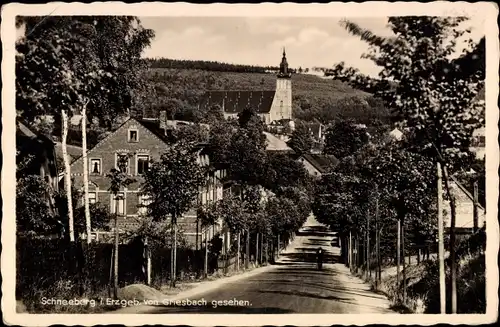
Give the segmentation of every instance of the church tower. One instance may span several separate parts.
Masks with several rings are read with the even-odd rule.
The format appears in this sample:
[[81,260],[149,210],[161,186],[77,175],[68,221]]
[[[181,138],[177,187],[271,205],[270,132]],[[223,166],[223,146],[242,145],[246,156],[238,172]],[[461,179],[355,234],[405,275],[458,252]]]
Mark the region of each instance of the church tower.
[[275,120],[288,119],[292,119],[292,92],[291,77],[291,73],[288,68],[288,64],[285,50],[283,47],[283,56],[280,64],[280,68],[279,72],[277,76],[275,98],[273,102],[273,107],[271,110],[271,121]]

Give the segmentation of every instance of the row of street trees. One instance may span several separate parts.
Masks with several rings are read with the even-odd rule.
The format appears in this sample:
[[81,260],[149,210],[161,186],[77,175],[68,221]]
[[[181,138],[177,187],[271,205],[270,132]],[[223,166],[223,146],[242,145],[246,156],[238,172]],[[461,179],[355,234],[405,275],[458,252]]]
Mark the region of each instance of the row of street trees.
[[[404,141],[399,144],[372,141],[376,146],[362,147],[350,160],[346,160],[336,175],[326,176],[315,205],[318,216],[347,232],[358,227],[358,234],[372,229],[368,220],[375,215],[377,225],[376,238],[380,241],[384,226],[394,225],[397,220],[397,248],[405,249],[404,241],[406,230],[417,240],[433,239],[435,233],[439,230],[440,240],[440,258],[444,260],[443,223],[437,224],[435,217],[443,210],[435,196],[438,183],[436,165],[443,177],[446,195],[450,202],[451,226],[450,232],[451,312],[457,313],[455,237],[456,207],[455,199],[450,187],[450,176],[470,169],[475,158],[469,150],[473,131],[484,125],[484,102],[478,101],[477,96],[484,87],[484,38],[477,43],[466,39],[464,53],[456,55],[458,45],[467,32],[460,28],[467,19],[463,17],[430,17],[389,17],[389,26],[395,34],[391,38],[380,37],[350,21],[342,21],[342,25],[352,34],[369,44],[371,50],[365,56],[381,68],[378,79],[363,75],[353,68],[346,68],[343,63],[338,64],[330,71],[334,77],[383,100],[387,107],[394,111],[395,121],[404,135]],[[441,292],[441,313],[445,310],[445,294]],[[444,286],[444,266],[441,264],[441,282]],[[350,203],[358,203],[357,208],[351,208]],[[354,245],[359,244],[355,236]],[[398,263],[400,254],[397,250]]]
[[[262,122],[252,108],[248,108],[239,115],[238,120],[233,121],[219,120],[211,120],[210,145],[215,162],[227,167],[234,191],[232,195],[222,200],[218,208],[218,212],[232,234],[236,236],[236,250],[238,261],[241,250],[241,235],[245,237],[245,266],[249,265],[250,251],[250,243],[255,244],[256,259],[261,258],[264,244],[272,246],[273,252],[278,251],[283,236],[285,243],[303,223],[309,214],[311,182],[303,166],[285,153],[275,153],[266,151],[266,139]],[[221,114],[215,107],[212,113]]]

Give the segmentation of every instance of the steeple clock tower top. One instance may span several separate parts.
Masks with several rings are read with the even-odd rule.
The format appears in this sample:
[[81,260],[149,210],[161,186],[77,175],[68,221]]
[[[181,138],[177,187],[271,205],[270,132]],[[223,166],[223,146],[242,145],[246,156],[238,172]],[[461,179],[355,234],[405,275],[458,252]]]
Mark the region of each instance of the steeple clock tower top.
[[288,64],[287,62],[285,48],[283,48],[283,55],[282,60],[280,64],[280,68],[278,76],[280,78],[290,78],[291,76],[291,74],[288,69]]

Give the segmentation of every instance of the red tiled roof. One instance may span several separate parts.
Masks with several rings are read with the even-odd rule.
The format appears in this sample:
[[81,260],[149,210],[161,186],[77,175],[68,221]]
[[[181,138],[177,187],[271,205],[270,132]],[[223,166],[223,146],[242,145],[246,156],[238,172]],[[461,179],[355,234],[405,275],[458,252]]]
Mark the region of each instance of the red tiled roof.
[[213,105],[218,105],[223,109],[225,113],[238,113],[249,107],[253,108],[258,113],[270,113],[271,108],[275,93],[275,91],[207,91],[202,97],[200,103],[200,108],[207,108]]

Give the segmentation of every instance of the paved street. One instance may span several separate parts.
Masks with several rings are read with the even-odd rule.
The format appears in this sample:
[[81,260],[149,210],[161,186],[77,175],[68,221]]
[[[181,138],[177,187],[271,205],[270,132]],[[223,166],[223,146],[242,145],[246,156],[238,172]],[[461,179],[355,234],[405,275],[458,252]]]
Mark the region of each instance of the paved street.
[[[276,265],[267,270],[246,278],[227,283],[217,289],[188,298],[192,301],[205,300],[207,305],[187,306],[162,306],[135,308],[142,313],[187,313],[191,312],[206,313],[383,313],[395,313],[388,309],[389,303],[384,297],[369,291],[369,286],[357,278],[350,275],[348,269],[342,264],[337,262],[340,249],[329,244],[334,234],[327,231],[325,227],[320,225],[311,217],[289,247],[287,251],[283,253]],[[321,272],[316,269],[315,251],[320,246],[326,250],[325,263]],[[240,301],[234,305],[224,305],[214,308],[213,301],[225,301]]]

